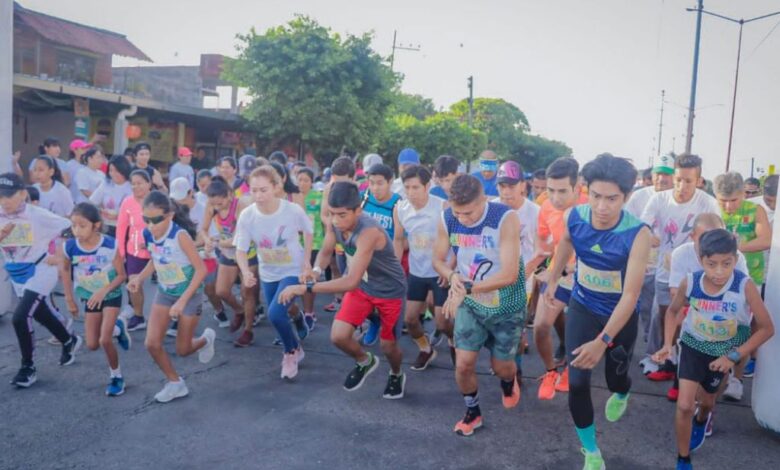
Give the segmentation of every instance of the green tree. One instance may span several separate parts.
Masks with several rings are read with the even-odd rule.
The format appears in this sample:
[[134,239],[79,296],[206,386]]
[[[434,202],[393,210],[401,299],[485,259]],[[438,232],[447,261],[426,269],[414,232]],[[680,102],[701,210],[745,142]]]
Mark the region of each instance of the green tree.
[[537,169],[544,168],[557,158],[572,155],[572,150],[565,144],[559,141],[552,140],[539,136],[524,134],[515,143],[508,156],[511,159],[519,162],[523,167],[525,171],[533,171]]
[[298,16],[287,24],[268,29],[264,34],[258,34],[253,28],[247,35],[239,35],[238,58],[226,62],[224,77],[232,83],[247,88],[252,99],[244,114],[260,138],[271,142],[302,141],[317,154],[344,148],[365,148],[373,142],[383,126],[386,113],[393,100],[397,77],[370,47],[371,35],[343,37],[306,16]]
[[436,114],[433,101],[418,94],[408,94],[399,92],[394,95],[392,106],[390,106],[389,115],[400,115],[405,114],[410,115],[420,120],[422,120],[429,116]]
[[[473,106],[473,124],[475,128],[485,133],[488,140],[487,147],[502,156],[508,155],[519,136],[528,131],[529,127],[528,121],[524,113],[514,105],[502,99],[492,98],[475,98]],[[450,108],[450,112],[462,122],[467,123],[469,111],[468,100],[464,99],[453,104]]]

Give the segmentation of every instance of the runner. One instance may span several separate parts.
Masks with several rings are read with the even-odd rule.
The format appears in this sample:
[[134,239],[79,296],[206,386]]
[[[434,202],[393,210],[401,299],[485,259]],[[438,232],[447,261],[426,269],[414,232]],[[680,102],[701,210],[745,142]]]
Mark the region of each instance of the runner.
[[[671,355],[676,329],[681,326],[679,365],[680,393],[677,403],[675,425],[678,453],[677,470],[692,470],[690,454],[704,444],[707,423],[714,406],[718,391],[727,373],[745,360],[774,334],[772,322],[755,284],[746,273],[734,269],[737,259],[737,241],[729,230],[715,229],[703,234],[699,242],[699,253],[703,270],[688,274],[666,312],[664,345],[653,357],[661,364]],[[751,335],[751,312],[754,331]],[[686,315],[683,307],[689,307]]]
[[[236,228],[236,257],[242,276],[243,285],[248,289],[255,288],[258,278],[256,271],[250,268],[248,252],[257,246],[256,258],[259,263],[260,285],[268,302],[268,315],[284,345],[281,373],[281,378],[294,379],[298,373],[298,366],[304,357],[304,350],[292,330],[288,308],[293,298],[280,299],[279,294],[289,285],[297,284],[299,277],[311,278],[312,223],[299,205],[277,198],[276,193],[283,183],[273,166],[263,166],[252,171],[249,182],[254,203],[241,212]],[[299,233],[303,233],[304,247],[300,244]]]
[[121,287],[126,278],[122,259],[118,252],[115,239],[101,233],[102,222],[98,208],[90,203],[84,202],[76,205],[71,216],[73,237],[63,243],[64,259],[60,273],[63,284],[68,311],[74,318],[78,318],[79,308],[74,298],[74,279],[75,281],[75,294],[85,306],[85,336],[87,348],[93,351],[100,347],[104,348],[110,371],[110,381],[105,392],[107,396],[119,396],[125,392],[125,382],[120,368],[118,354],[113,342],[116,330],[120,346],[125,350],[129,349],[131,342],[124,319],[118,318],[122,300]]
[[496,153],[490,150],[484,150],[479,157],[479,171],[473,172],[472,175],[478,179],[483,186],[485,195],[494,197],[498,196],[497,182],[496,179],[499,162]]
[[432,187],[430,191],[431,194],[445,200],[447,200],[449,196],[449,192],[452,182],[457,175],[460,162],[454,157],[447,155],[441,155],[436,160],[433,167],[434,171],[436,186]]
[[[321,220],[321,208],[323,195],[322,191],[313,190],[314,174],[310,168],[304,167],[298,171],[297,179],[303,203],[302,207],[312,223],[313,228],[312,243],[312,250],[310,262],[313,265],[316,260],[317,255],[322,246],[324,235],[324,226]],[[309,330],[313,329],[316,322],[316,315],[314,310],[315,298],[315,294],[307,292],[303,297],[304,311],[304,317]]]
[[[606,404],[605,413],[608,421],[615,422],[621,418],[627,407],[631,383],[628,373],[637,332],[638,319],[636,311],[650,247],[650,231],[640,220],[622,209],[636,181],[637,172],[628,160],[605,154],[585,164],[582,173],[588,187],[589,203],[572,208],[565,213],[566,226],[556,251],[545,300],[549,305],[555,302],[554,290],[570,257],[576,253],[577,261],[569,308],[566,318],[566,349],[570,366],[569,387],[569,407],[585,456],[585,470],[605,469],[605,464],[597,445],[591,390],[591,371],[605,356],[605,376],[608,389],[613,393]],[[548,188],[552,187],[548,170]]]
[[187,147],[180,147],[177,153],[178,157],[178,161],[171,166],[168,173],[169,182],[181,177],[185,178],[189,183],[191,188],[194,187],[195,181],[195,176],[193,167],[191,166],[192,156],[192,151]]
[[228,156],[220,158],[217,168],[219,175],[225,180],[235,193],[235,197],[239,198],[248,193],[249,191],[249,187],[245,180],[242,179],[237,176],[238,170],[238,166],[235,158]]
[[195,195],[195,199],[201,204],[205,207],[208,202],[207,189],[212,179],[212,173],[208,170],[199,170],[196,176],[197,178],[197,187],[198,191]]
[[73,203],[87,202],[92,194],[106,178],[106,173],[100,169],[105,164],[106,160],[100,148],[98,147],[92,147],[85,152],[82,158],[84,164],[78,171],[73,182],[77,190],[77,197]]
[[[382,325],[380,334],[381,348],[390,365],[390,374],[382,397],[388,399],[401,399],[404,395],[406,377],[401,370],[402,352],[398,345],[405,287],[404,273],[393,251],[392,241],[376,220],[362,212],[361,201],[357,186],[350,182],[333,182],[328,200],[332,223],[327,225],[323,246],[317,258],[312,277],[301,277],[305,284],[286,287],[279,297],[279,302],[284,304],[308,291],[314,293],[334,293],[345,292],[342,307],[336,315],[331,330],[331,342],[357,362],[345,381],[344,388],[348,391],[355,391],[362,386],[367,376],[376,370],[380,361],[373,353],[365,351],[353,337],[355,331],[376,308]],[[337,242],[344,246],[349,268],[343,277],[325,282],[315,282],[328,265]]]
[[153,188],[166,193],[168,190],[164,183],[162,176],[159,170],[150,165],[151,155],[151,146],[145,142],[139,142],[135,147],[135,165],[134,170],[139,169],[147,172],[153,185]]
[[[398,174],[402,175],[406,169],[412,166],[421,164],[419,152],[412,148],[405,148],[400,151],[397,158],[398,170]],[[394,179],[391,185],[391,192],[398,194],[401,198],[405,198],[405,188],[401,176],[397,177],[399,178]]]
[[90,196],[90,202],[94,204],[100,209],[102,224],[106,227],[108,235],[112,237],[116,237],[116,226],[120,207],[125,198],[132,196],[132,187],[130,181],[130,176],[132,171],[132,167],[125,157],[120,155],[116,155],[109,160],[108,167],[108,177],[104,177],[103,180],[96,190]]
[[62,174],[55,160],[47,156],[43,155],[36,158],[33,169],[33,180],[37,182],[33,185],[40,191],[40,207],[48,210],[61,217],[68,217],[73,209],[74,204],[69,191],[62,182]]
[[410,369],[420,371],[425,370],[433,361],[438,353],[429,341],[420,319],[427,309],[427,298],[430,292],[433,296],[436,328],[452,340],[453,332],[453,325],[442,313],[442,307],[447,298],[446,279],[440,276],[433,267],[433,249],[442,213],[446,207],[446,201],[435,196],[429,195],[431,174],[425,167],[414,165],[405,169],[401,176],[407,197],[394,207],[394,251],[396,258],[401,259],[407,242],[409,251],[409,274],[407,280],[407,303],[404,318],[409,334],[421,351]]
[[143,205],[143,219],[147,226],[143,233],[145,244],[154,262],[147,264],[143,271],[129,281],[127,287],[129,292],[136,292],[142,289],[143,281],[156,271],[158,278],[158,289],[153,302],[145,342],[146,348],[167,379],[164,388],[155,395],[155,400],[164,403],[188,395],[188,390],[183,378],[178,375],[163,344],[170,319],[179,320],[176,348],[176,356],[183,357],[198,351],[198,358],[201,363],[208,363],[214,356],[216,334],[213,329],[207,327],[198,339],[193,338],[202,309],[201,285],[206,275],[206,269],[198,254],[192,237],[195,233],[195,228],[181,207],[172,202],[166,195],[158,191],[153,191],[145,199]]
[[532,192],[532,196],[534,201],[537,205],[541,205],[545,201],[547,197],[546,170],[543,168],[535,171],[533,173],[531,185]]
[[[27,196],[22,179],[14,173],[0,174],[0,247],[4,260],[4,266],[10,277],[15,293],[20,300],[13,313],[13,324],[19,344],[21,355],[21,368],[10,383],[26,389],[36,382],[37,378],[33,357],[35,340],[32,319],[34,319],[52,333],[63,346],[59,365],[71,365],[74,361],[76,352],[82,344],[81,337],[69,333],[65,326],[65,320],[51,302],[50,295],[58,280],[57,267],[45,260],[49,253],[49,246],[71,224],[68,220],[38,206],[24,202]],[[38,162],[51,157],[38,157]]]

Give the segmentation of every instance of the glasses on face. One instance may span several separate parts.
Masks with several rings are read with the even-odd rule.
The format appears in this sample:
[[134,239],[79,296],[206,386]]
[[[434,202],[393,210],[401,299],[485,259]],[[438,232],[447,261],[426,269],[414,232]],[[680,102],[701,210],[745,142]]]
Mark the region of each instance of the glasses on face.
[[756,196],[760,195],[760,190],[746,190],[745,192],[747,196]]
[[166,215],[162,215],[153,217],[142,216],[142,219],[146,225],[155,225],[160,223],[165,220]]

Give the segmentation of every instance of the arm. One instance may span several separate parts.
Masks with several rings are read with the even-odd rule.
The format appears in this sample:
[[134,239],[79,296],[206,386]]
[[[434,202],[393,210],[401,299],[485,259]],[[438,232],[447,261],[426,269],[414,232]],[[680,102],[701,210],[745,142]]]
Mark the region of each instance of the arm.
[[331,222],[329,207],[328,199],[330,191],[330,184],[328,184],[323,190],[322,200],[321,204],[320,215],[321,220],[323,224],[326,228],[330,225],[330,220]]
[[335,234],[330,224],[325,226],[325,233],[322,245],[314,264],[314,269],[320,273],[330,265],[332,256],[335,249],[336,241]]
[[124,257],[126,254],[126,235],[129,223],[129,217],[128,212],[126,209],[125,203],[128,199],[127,197],[120,206],[117,218],[116,233],[116,238],[118,246],[118,253]]
[[395,255],[399,260],[403,257],[404,248],[406,240],[406,236],[405,231],[400,220],[398,216],[398,204],[393,209],[393,219],[395,228],[394,233],[393,246]]
[[21,157],[21,151],[18,150],[13,153],[12,159],[13,163],[13,170],[19,177],[24,178],[24,174],[22,169],[20,165],[19,166],[19,161]]
[[741,243],[739,245],[739,251],[744,253],[759,252],[770,249],[771,243],[771,238],[772,234],[771,229],[765,209],[762,206],[756,205],[756,224],[755,228],[756,234],[756,238],[750,241]]
[[520,228],[519,218],[509,211],[505,216],[500,228],[499,239],[499,250],[501,261],[501,270],[488,278],[474,283],[472,289],[474,294],[489,292],[511,285],[517,282],[519,272],[520,244],[518,244]]
[[[186,231],[182,230],[177,234],[178,242],[191,264],[195,269],[193,277],[187,288],[182,294],[176,303],[181,305],[181,309],[189,301],[203,282],[207,274],[205,266],[197,251],[194,241]],[[174,310],[172,305],[171,310]]]
[[433,266],[437,273],[442,277],[449,280],[458,272],[455,270],[456,264],[451,267],[447,260],[451,247],[448,235],[443,220],[441,220],[438,226],[437,238],[434,244],[433,251]]
[[365,273],[372,259],[374,251],[384,240],[384,234],[378,228],[371,228],[363,231],[358,238],[356,245],[356,252],[346,275],[334,280],[318,283],[313,288],[313,293],[338,293],[353,290],[359,287],[361,280]]
[[746,284],[745,292],[748,305],[753,315],[752,335],[749,340],[737,349],[741,357],[746,357],[751,354],[774,335],[775,330],[769,313],[764,303],[756,286],[752,280],[748,280]]
[[[74,287],[71,275],[71,262],[70,257],[65,255],[63,261],[59,266],[60,278],[62,281],[65,298],[68,310],[74,318],[78,316],[78,307],[74,298]],[[65,242],[63,242],[64,247]]]

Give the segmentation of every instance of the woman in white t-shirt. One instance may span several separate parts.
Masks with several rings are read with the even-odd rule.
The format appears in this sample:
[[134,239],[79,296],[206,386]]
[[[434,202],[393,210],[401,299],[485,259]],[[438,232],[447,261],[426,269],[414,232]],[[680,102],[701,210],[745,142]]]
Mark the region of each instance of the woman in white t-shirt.
[[84,165],[78,172],[73,183],[76,185],[76,198],[74,203],[87,202],[92,194],[100,185],[105,180],[106,176],[101,168],[105,160],[102,150],[96,147],[92,147],[82,157]]
[[35,161],[33,168],[33,180],[37,181],[34,187],[40,192],[39,206],[44,208],[62,217],[69,217],[74,205],[70,192],[66,186],[62,183],[62,173],[55,160],[49,156],[41,155]]
[[115,236],[117,219],[119,212],[119,207],[124,199],[132,195],[132,189],[129,181],[132,168],[128,160],[123,155],[115,155],[110,160],[108,164],[108,178],[104,178],[100,184],[90,196],[89,201],[94,204],[100,209],[103,222],[105,224],[107,233],[111,236]]

